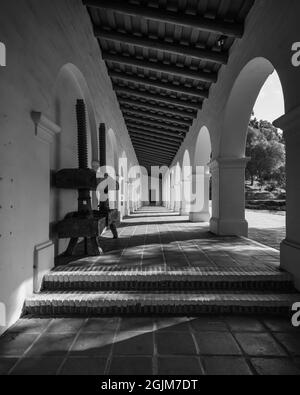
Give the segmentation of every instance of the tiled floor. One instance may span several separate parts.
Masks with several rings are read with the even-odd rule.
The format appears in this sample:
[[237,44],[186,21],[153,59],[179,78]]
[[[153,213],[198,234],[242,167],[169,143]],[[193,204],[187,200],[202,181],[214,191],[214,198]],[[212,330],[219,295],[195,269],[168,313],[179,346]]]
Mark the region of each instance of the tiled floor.
[[[211,375],[224,374],[241,375],[260,374],[265,375],[300,374],[300,330],[292,328],[291,323],[285,318],[227,316],[204,316],[200,318],[109,318],[22,319],[0,339],[0,374],[68,374],[73,375],[144,374],[148,375],[165,374],[175,375],[180,374]],[[225,273],[231,270],[278,272],[279,253],[246,240],[235,238],[216,238],[209,233],[206,226],[188,223],[186,219],[159,209],[143,210],[127,221],[120,231],[120,241],[113,241],[109,233],[105,234],[102,241],[107,253],[83,266],[84,261],[70,265],[69,272],[86,271],[100,271],[105,267],[106,271],[133,269],[158,272],[172,270],[192,270],[196,267]]]
[[177,375],[181,374],[192,375],[300,375],[300,330],[292,328],[288,320],[281,318],[270,318],[206,316],[200,318],[137,318],[43,319],[22,319],[0,339],[0,375],[35,375],[39,374],[58,375],[106,375],[110,374],[121,375],[139,374],[152,375]]
[[207,224],[189,223],[187,217],[182,217],[161,207],[142,208],[143,209],[125,220],[119,230],[120,236],[119,240],[113,240],[110,232],[106,232],[99,240],[104,250],[105,254],[99,257],[83,259],[74,261],[68,266],[58,267],[55,272],[67,272],[71,274],[77,272],[98,272],[105,271],[106,273],[130,270],[147,272],[147,278],[150,273],[162,273],[178,271],[186,272],[198,270],[202,272],[252,272],[261,271],[277,273],[279,265],[279,252],[267,247],[257,245],[249,240],[233,237],[217,237],[210,233]]
[[285,239],[286,235],[286,213],[284,212],[258,211],[254,210],[246,210],[246,218],[248,222],[249,226],[249,238],[253,240],[257,241],[270,247],[279,250],[280,248],[280,243]]

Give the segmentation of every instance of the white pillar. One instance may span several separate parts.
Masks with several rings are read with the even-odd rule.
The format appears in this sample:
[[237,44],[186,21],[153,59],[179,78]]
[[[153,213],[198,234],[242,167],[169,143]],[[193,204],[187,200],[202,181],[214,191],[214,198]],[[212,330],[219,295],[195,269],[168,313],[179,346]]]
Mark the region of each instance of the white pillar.
[[192,190],[194,194],[196,194],[192,200],[190,208],[190,222],[209,222],[210,218],[209,203],[210,177],[211,177],[208,166],[202,166],[197,168],[197,172],[192,174]]
[[286,149],[287,161],[286,165],[287,187],[287,199],[286,238],[281,245],[281,268],[287,271],[293,275],[296,287],[300,291],[300,176],[299,178],[300,170],[300,106],[288,113],[276,121],[274,125],[284,131],[284,135],[286,142]]
[[212,185],[213,197],[213,209],[212,218],[210,222],[210,228],[213,233],[223,236],[248,236],[248,224],[245,218],[245,169],[249,159],[244,157],[245,158],[220,158],[213,161],[210,165],[213,183]]
[[190,215],[191,205],[190,199],[191,197],[191,180],[187,179],[184,179],[182,182],[181,200],[182,200],[181,204],[180,215],[183,216],[188,216]]
[[180,180],[176,180],[175,182],[174,189],[175,198],[174,207],[174,211],[176,212],[180,212],[181,210],[182,205],[181,192],[181,182]]

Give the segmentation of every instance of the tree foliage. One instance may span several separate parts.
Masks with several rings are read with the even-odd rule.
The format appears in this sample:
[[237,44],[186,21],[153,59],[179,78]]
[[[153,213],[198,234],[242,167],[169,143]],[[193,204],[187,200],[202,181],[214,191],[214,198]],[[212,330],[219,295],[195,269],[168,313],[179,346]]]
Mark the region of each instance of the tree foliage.
[[250,179],[253,185],[254,181],[257,179],[262,186],[267,182],[275,182],[279,187],[284,188],[285,186],[285,147],[282,132],[276,128],[270,123],[266,121],[258,121],[254,118],[250,122],[247,139],[246,150],[246,155],[251,158],[247,166],[247,178]]

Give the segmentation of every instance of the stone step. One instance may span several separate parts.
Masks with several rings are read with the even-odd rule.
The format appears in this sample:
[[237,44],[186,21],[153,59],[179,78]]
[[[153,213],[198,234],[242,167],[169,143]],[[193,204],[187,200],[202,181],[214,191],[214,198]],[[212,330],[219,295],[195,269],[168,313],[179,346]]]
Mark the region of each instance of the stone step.
[[73,293],[61,292],[54,293],[44,292],[43,293],[34,295],[26,300],[24,308],[24,315],[29,314],[35,316],[71,316],[78,315],[82,316],[105,315],[161,315],[188,315],[213,314],[225,314],[229,313],[236,314],[260,313],[265,314],[269,313],[276,314],[288,314],[291,310],[293,304],[300,301],[300,294],[278,294],[263,292],[254,293],[248,292],[152,292],[148,293],[134,292],[71,292]]
[[293,281],[292,276],[285,272],[281,272],[277,269],[271,270],[253,270],[245,268],[235,269],[227,269],[223,271],[210,269],[196,268],[191,268],[187,270],[169,270],[164,272],[163,270],[151,271],[139,269],[123,270],[115,270],[104,268],[100,268],[88,270],[79,270],[75,268],[66,270],[62,268],[45,275],[43,285],[43,291],[108,291],[112,290],[127,291],[142,291],[147,292],[152,291],[211,290],[260,290],[278,292],[294,292]]

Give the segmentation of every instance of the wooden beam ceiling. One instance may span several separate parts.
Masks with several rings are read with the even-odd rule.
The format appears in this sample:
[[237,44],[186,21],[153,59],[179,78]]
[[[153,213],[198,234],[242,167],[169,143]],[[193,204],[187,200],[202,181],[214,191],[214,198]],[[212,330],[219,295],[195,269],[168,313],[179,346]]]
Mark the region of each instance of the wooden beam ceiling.
[[97,26],[93,29],[97,38],[124,44],[133,45],[137,47],[145,48],[170,54],[170,55],[174,55],[186,57],[200,61],[209,61],[220,64],[226,64],[228,61],[228,53],[226,52],[213,51],[202,48],[198,48],[173,42],[168,42],[157,39],[146,38],[140,35],[139,36],[131,34],[121,33],[114,31],[109,31]]
[[[205,101],[209,96],[211,85],[216,83],[220,68],[228,63],[231,46],[235,39],[243,36],[245,19],[253,4],[253,0],[207,0],[200,6],[196,0],[162,2],[157,0],[149,2],[138,0],[82,0],[88,6],[95,36],[98,40],[115,91],[134,147],[142,160],[150,165],[160,160],[160,155],[174,158]],[[147,148],[150,153],[147,157]]]
[[154,121],[163,126],[172,126],[172,124],[175,129],[176,127],[180,130],[185,131],[193,124],[193,120],[191,119],[187,121],[183,119],[178,119],[174,117],[172,118],[168,117],[164,117],[163,115],[156,114],[152,112],[139,110],[139,109],[135,110],[130,107],[126,106],[122,106],[122,111],[127,112],[125,113],[133,115],[143,120],[143,118],[146,122],[150,117],[152,121]]
[[144,125],[146,128],[147,126],[154,127],[158,127],[159,129],[158,128],[159,133],[164,134],[167,136],[176,137],[176,136],[180,136],[179,133],[186,134],[189,132],[188,128],[182,128],[169,125],[168,124],[164,123],[153,121],[149,119],[145,119],[140,117],[136,117],[132,115],[128,115],[126,111],[124,111],[124,118],[128,124],[133,124],[139,126],[139,124]]
[[203,17],[199,15],[191,15],[181,12],[177,12],[159,9],[159,8],[138,6],[124,1],[125,0],[84,0],[84,4],[93,7],[104,9],[111,10],[131,16],[144,18],[152,21],[172,24],[180,27],[197,29],[201,31],[209,32],[236,38],[241,38],[245,29],[242,24],[230,22]]
[[159,148],[162,152],[176,153],[180,145],[179,143],[172,145],[170,145],[160,140],[155,139],[150,136],[146,137],[140,135],[139,133],[131,132],[130,135],[131,139],[136,141],[146,146],[148,145],[153,146],[155,146],[155,148]]
[[156,135],[152,134],[152,135],[146,132],[144,132],[138,129],[135,129],[131,127],[129,131],[130,136],[138,138],[142,141],[148,141],[157,142],[160,149],[170,150],[177,149],[179,148],[182,142],[183,141],[172,139],[173,138],[168,139],[157,134]]
[[184,78],[189,79],[194,81],[203,82],[215,83],[217,80],[217,74],[213,72],[204,72],[200,70],[192,70],[188,68],[184,67],[179,67],[171,65],[167,65],[160,62],[156,62],[145,60],[140,60],[127,55],[126,56],[113,54],[107,52],[103,52],[102,55],[103,59],[109,62],[114,63],[120,65],[124,65],[141,69],[148,71],[156,72],[162,74],[172,75],[180,78]]
[[133,75],[125,74],[124,73],[110,70],[110,74],[111,78],[120,80],[121,81],[131,82],[139,85],[152,87],[154,88],[163,90],[175,93],[180,94],[186,95],[187,97],[191,96],[199,99],[208,98],[209,92],[207,89],[197,89],[180,85],[178,85],[171,83],[162,82],[159,80],[149,79],[145,77],[141,77]]
[[[163,109],[166,107],[162,107],[157,103],[161,103],[165,105],[171,105],[177,107],[180,107],[188,109],[195,111],[194,112],[202,109],[202,102],[197,103],[190,101],[185,100],[175,99],[169,96],[163,96],[145,91],[143,92],[126,87],[122,87],[115,83],[115,91],[119,94],[132,96],[136,99],[144,99],[152,102],[156,102],[157,109]],[[175,110],[182,111],[178,108]],[[194,113],[194,116],[198,115]],[[167,109],[163,111],[167,111],[168,107]]]
[[169,114],[171,116],[169,118],[174,119],[174,123],[175,122],[180,120],[182,124],[183,123],[187,124],[191,124],[195,117],[195,114],[193,114],[183,111],[178,110],[174,110],[158,106],[150,105],[146,103],[141,102],[129,99],[123,99],[121,96],[119,99],[119,103],[122,104],[126,105],[130,107],[134,107],[142,112],[142,111],[145,113],[150,114],[148,110],[152,111],[151,115],[152,113],[153,115],[153,111],[158,112],[160,112],[165,115],[156,115],[160,117],[168,118]]
[[161,132],[165,132],[168,130],[160,130],[157,128],[153,128],[150,126],[146,126],[134,124],[132,122],[128,122],[127,126],[129,130],[133,130],[131,129],[137,130],[142,133],[142,132],[151,136],[151,135],[159,137],[161,137],[163,142],[163,140],[166,140],[172,142],[176,142],[174,143],[180,142],[182,143],[186,135],[182,133],[181,135],[175,133],[170,136],[167,136],[160,133]]

